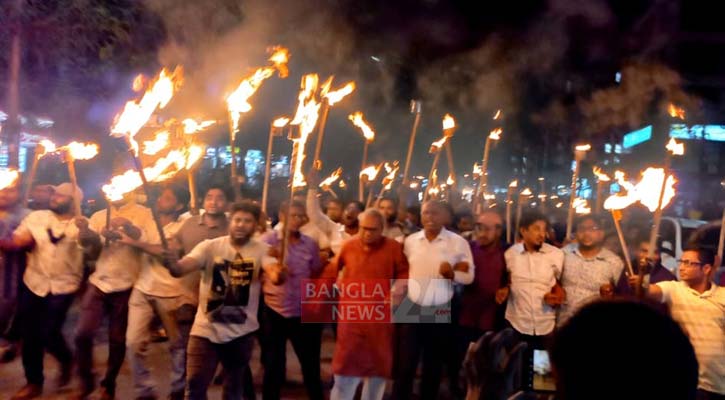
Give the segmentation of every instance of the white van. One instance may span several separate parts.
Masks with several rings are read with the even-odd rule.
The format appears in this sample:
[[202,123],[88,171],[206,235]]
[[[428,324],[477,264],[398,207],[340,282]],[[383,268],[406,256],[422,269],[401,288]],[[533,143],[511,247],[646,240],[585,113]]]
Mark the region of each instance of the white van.
[[677,260],[681,258],[683,249],[686,245],[693,233],[700,227],[706,224],[707,221],[671,217],[662,217],[659,235],[662,239],[662,265],[678,277],[678,265]]

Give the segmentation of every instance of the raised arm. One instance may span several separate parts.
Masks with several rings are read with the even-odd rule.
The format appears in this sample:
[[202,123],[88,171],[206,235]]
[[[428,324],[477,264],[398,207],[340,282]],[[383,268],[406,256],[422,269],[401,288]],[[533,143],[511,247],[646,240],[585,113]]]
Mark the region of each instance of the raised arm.
[[318,227],[323,233],[329,237],[337,228],[337,224],[328,217],[322,210],[319,199],[317,196],[317,190],[310,186],[307,193],[306,208],[307,215],[311,223]]

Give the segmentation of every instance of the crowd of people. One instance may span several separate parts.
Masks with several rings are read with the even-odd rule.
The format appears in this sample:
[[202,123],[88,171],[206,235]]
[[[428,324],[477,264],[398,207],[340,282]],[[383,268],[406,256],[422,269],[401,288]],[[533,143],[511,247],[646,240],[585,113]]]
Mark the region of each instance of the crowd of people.
[[[216,376],[222,380],[224,399],[255,399],[253,376],[262,373],[262,398],[268,400],[279,399],[285,382],[286,346],[289,341],[300,363],[307,398],[354,399],[358,390],[362,399],[428,399],[440,399],[444,377],[451,398],[463,398],[473,383],[463,367],[470,345],[505,329],[528,349],[551,349],[561,399],[603,398],[601,384],[618,387],[617,373],[583,367],[613,357],[604,364],[616,369],[645,355],[676,352],[684,367],[667,382],[684,382],[674,398],[725,399],[725,290],[712,281],[718,260],[704,247],[687,248],[679,261],[679,279],[660,264],[659,247],[651,259],[646,238],[632,244],[640,250],[633,262],[634,274],[628,274],[621,256],[606,246],[608,223],[595,214],[578,217],[572,240],[559,245],[552,237],[548,217],[534,210],[522,214],[514,245],[505,244],[503,219],[496,211],[456,214],[447,203],[433,200],[409,208],[392,198],[381,198],[372,206],[330,198],[323,205],[315,177],[310,175],[307,193],[281,205],[276,216],[265,216],[255,201],[237,201],[225,185],[207,185],[198,215],[188,214],[189,192],[171,185],[162,189],[154,202],[156,216],[132,194],[87,217],[74,215],[73,201],[80,201],[84,194],[70,183],[35,188],[30,210],[22,207],[18,184],[0,190],[0,244],[2,255],[0,295],[0,335],[4,363],[20,354],[27,382],[12,399],[35,399],[44,393],[44,353],[52,355],[60,365],[57,387],[78,383],[73,398],[115,399],[117,377],[126,358],[132,370],[135,399],[156,399],[160,394],[147,359],[156,320],[168,335],[170,399],[204,399]],[[333,381],[329,394],[321,376],[322,330],[331,325],[307,320],[303,284],[311,279],[390,281],[385,290],[393,309],[387,321],[334,321],[335,345],[332,361]],[[94,342],[104,320],[108,321],[108,357],[102,379],[97,378],[93,361]],[[72,350],[62,332],[70,306],[77,300],[80,306]],[[262,371],[250,369],[252,350],[260,345]],[[623,352],[665,343],[675,347],[629,354]],[[621,380],[645,386],[658,385],[639,376]],[[632,330],[650,320],[637,306],[657,314],[640,332]],[[670,341],[659,338],[655,326],[676,336]],[[645,296],[660,306],[645,305]]]

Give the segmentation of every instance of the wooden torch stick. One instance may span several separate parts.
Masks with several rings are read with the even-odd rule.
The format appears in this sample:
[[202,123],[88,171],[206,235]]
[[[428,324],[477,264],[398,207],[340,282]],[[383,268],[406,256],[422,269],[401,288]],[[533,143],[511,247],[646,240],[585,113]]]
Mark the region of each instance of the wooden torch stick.
[[506,240],[508,244],[512,244],[515,237],[513,234],[512,229],[511,213],[512,209],[512,197],[513,187],[509,186],[506,196]]
[[38,168],[40,157],[40,153],[39,148],[42,144],[36,144],[33,157],[33,160],[29,174],[29,176],[26,182],[26,186],[22,204],[24,208],[27,208],[32,187],[33,182]]
[[71,182],[74,191],[73,200],[74,213],[75,217],[79,217],[82,215],[81,210],[81,199],[75,194],[78,190],[78,185],[76,172],[75,167],[74,159],[70,152],[66,150],[66,161]]
[[[130,138],[127,137],[129,152],[132,158],[135,168],[139,174],[145,194],[150,200],[151,196],[148,182],[140,159],[133,150],[130,143]],[[164,250],[168,250],[168,243],[161,224],[155,202],[153,201],[149,201],[148,205],[151,211],[153,220],[163,248]]]
[[451,140],[450,139],[445,142],[447,159],[449,172],[449,175],[453,177],[453,183],[450,188],[451,191],[457,188],[457,179],[455,169],[451,144]]
[[270,125],[269,137],[268,138],[268,143],[265,161],[265,171],[263,187],[262,200],[262,204],[261,206],[262,210],[265,214],[267,213],[268,197],[268,192],[270,180],[271,166],[271,160],[273,144],[273,140],[275,129],[274,125]]
[[[663,211],[662,203],[663,203],[667,180],[670,172],[671,158],[668,152],[665,158],[663,169],[663,178],[658,197],[657,207],[653,215],[653,225],[650,233],[648,254],[647,256],[650,260],[654,259],[655,249]],[[642,275],[641,270],[639,275]]]
[[[368,150],[370,142],[371,141],[365,140],[363,151],[363,155],[361,165],[361,172],[366,167],[368,155]],[[365,182],[361,175],[359,178],[359,185],[358,200],[363,203],[364,200],[364,188]]]
[[428,177],[428,183],[424,192],[423,197],[423,202],[427,201],[427,200],[429,196],[429,192],[432,187],[433,174],[437,167],[440,157],[441,149],[438,149],[434,158]]
[[611,214],[613,219],[621,247],[623,256],[625,260],[627,269],[629,276],[633,276],[634,274],[630,256],[626,242],[623,233],[620,222],[621,218],[621,211],[617,210],[611,210]]
[[411,112],[415,113],[415,117],[410,136],[407,152],[405,164],[403,174],[403,185],[405,186],[410,182],[408,181],[409,175],[409,170],[412,158],[415,140],[420,121],[421,113],[421,105],[420,101],[413,100],[411,103]]
[[327,121],[330,108],[329,103],[326,101],[324,101],[322,115],[318,129],[317,140],[314,153],[313,164],[314,168],[319,172],[322,168],[322,162],[320,158],[321,152],[325,129]]
[[576,198],[576,192],[579,174],[580,172],[580,165],[585,155],[586,150],[575,149],[575,161],[574,170],[572,176],[569,204],[567,216],[566,235],[564,240],[569,240],[571,237],[573,227],[574,213],[574,202]]
[[231,172],[231,181],[234,193],[235,199],[237,201],[241,199],[241,194],[239,186],[239,181],[237,175],[236,155],[235,150],[236,134],[236,130],[234,127],[234,123],[231,114],[229,116],[229,139],[230,143],[231,165],[230,164]]
[[723,254],[725,243],[725,210],[724,208],[721,223],[720,232],[717,251],[717,255],[719,262],[717,267],[722,264],[723,258]]
[[487,174],[489,157],[491,138],[487,137],[485,142],[482,162],[481,169],[481,174],[479,178],[479,186],[477,189],[473,198],[473,208],[475,213],[478,214],[482,212],[481,201],[483,197],[483,205],[485,206],[487,202],[485,198],[487,182]]

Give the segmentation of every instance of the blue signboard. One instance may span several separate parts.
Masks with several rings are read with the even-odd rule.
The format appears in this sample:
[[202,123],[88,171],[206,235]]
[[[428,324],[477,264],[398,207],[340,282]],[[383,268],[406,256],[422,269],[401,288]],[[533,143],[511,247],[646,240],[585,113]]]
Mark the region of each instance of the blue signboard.
[[648,124],[648,126],[632,132],[625,134],[623,138],[623,143],[622,145],[624,149],[630,148],[649,140],[652,138],[652,126]]

